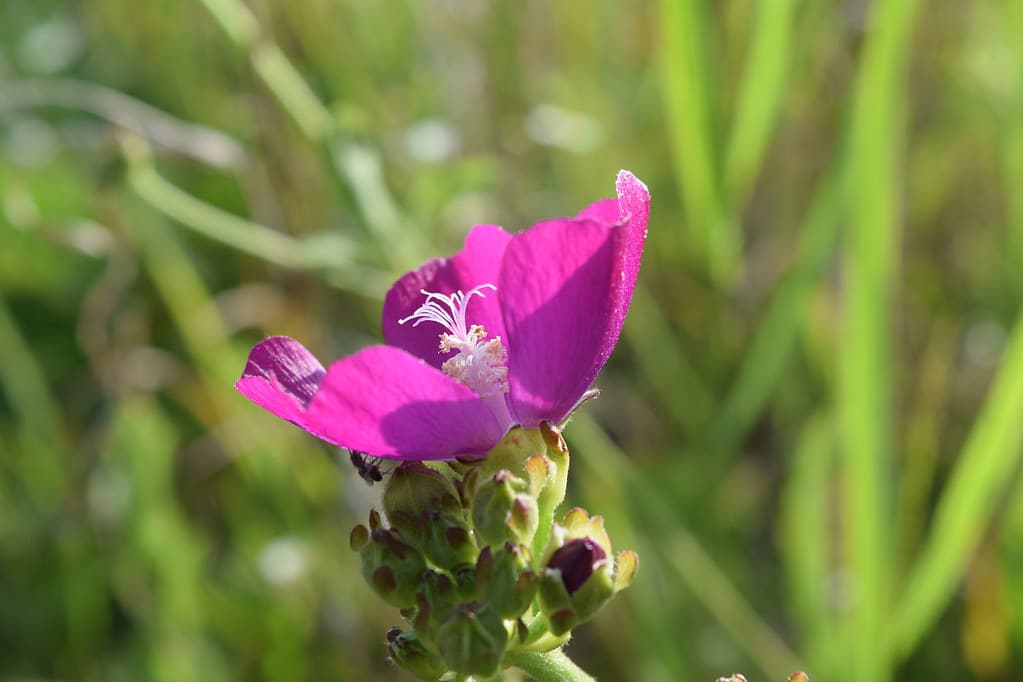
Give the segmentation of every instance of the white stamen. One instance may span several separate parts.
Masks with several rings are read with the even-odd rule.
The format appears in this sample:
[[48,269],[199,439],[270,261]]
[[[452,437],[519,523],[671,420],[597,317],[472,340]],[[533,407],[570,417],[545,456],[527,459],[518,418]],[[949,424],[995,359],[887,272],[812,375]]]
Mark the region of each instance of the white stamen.
[[456,355],[444,362],[441,369],[446,374],[466,385],[485,399],[497,396],[509,390],[507,378],[507,352],[499,336],[485,341],[487,334],[482,325],[467,326],[466,314],[468,305],[473,296],[485,297],[484,289],[497,290],[494,285],[488,283],[477,286],[465,293],[459,290],[449,295],[421,290],[427,301],[409,316],[397,321],[400,325],[413,320],[414,328],[423,322],[434,322],[445,328],[448,333],[441,333],[439,348],[442,353],[457,351]]

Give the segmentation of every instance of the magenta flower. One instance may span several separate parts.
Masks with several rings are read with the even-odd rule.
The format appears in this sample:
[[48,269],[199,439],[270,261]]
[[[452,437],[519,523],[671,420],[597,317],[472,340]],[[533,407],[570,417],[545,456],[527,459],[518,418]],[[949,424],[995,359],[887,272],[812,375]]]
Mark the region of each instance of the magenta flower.
[[650,196],[644,184],[625,170],[616,179],[617,198],[595,202],[576,217],[544,221],[515,236],[494,225],[477,225],[466,238],[464,249],[451,258],[431,260],[400,278],[388,292],[383,309],[383,332],[387,345],[372,346],[333,363],[327,371],[299,342],[286,337],[270,337],[255,346],[236,388],[253,402],[328,442],[379,457],[409,460],[438,460],[487,453],[512,426],[536,427],[543,421],[560,423],[588,390],[616,344],[632,296],[647,230]]

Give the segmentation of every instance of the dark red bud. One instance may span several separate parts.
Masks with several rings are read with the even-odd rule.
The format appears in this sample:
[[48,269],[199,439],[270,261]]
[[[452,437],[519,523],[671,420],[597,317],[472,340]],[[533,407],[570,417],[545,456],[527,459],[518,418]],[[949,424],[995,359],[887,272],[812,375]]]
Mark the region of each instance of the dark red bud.
[[570,595],[577,591],[592,574],[596,564],[606,558],[606,553],[600,545],[589,538],[584,538],[567,541],[562,547],[555,551],[548,563],[548,568],[559,569],[562,582]]

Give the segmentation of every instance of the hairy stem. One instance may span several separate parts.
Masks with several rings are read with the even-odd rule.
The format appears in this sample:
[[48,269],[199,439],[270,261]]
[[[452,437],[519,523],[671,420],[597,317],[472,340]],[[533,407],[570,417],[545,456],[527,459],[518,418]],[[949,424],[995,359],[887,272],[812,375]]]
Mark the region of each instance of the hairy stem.
[[594,678],[580,668],[560,649],[544,653],[519,651],[506,654],[505,661],[521,669],[539,682],[594,682]]

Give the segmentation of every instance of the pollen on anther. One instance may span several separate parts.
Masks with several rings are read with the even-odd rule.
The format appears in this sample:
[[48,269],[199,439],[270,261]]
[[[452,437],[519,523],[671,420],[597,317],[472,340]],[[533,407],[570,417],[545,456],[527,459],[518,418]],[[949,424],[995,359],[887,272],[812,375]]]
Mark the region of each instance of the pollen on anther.
[[483,289],[497,290],[493,284],[482,284],[464,293],[460,290],[448,295],[422,290],[426,300],[412,315],[399,320],[399,325],[413,320],[413,327],[425,322],[433,322],[441,325],[447,331],[439,335],[439,352],[444,353],[458,353],[445,361],[441,368],[444,373],[466,385],[484,398],[490,397],[508,391],[507,370],[507,352],[499,337],[487,340],[487,332],[481,324],[467,324],[467,310],[469,301],[475,296],[484,297]]

